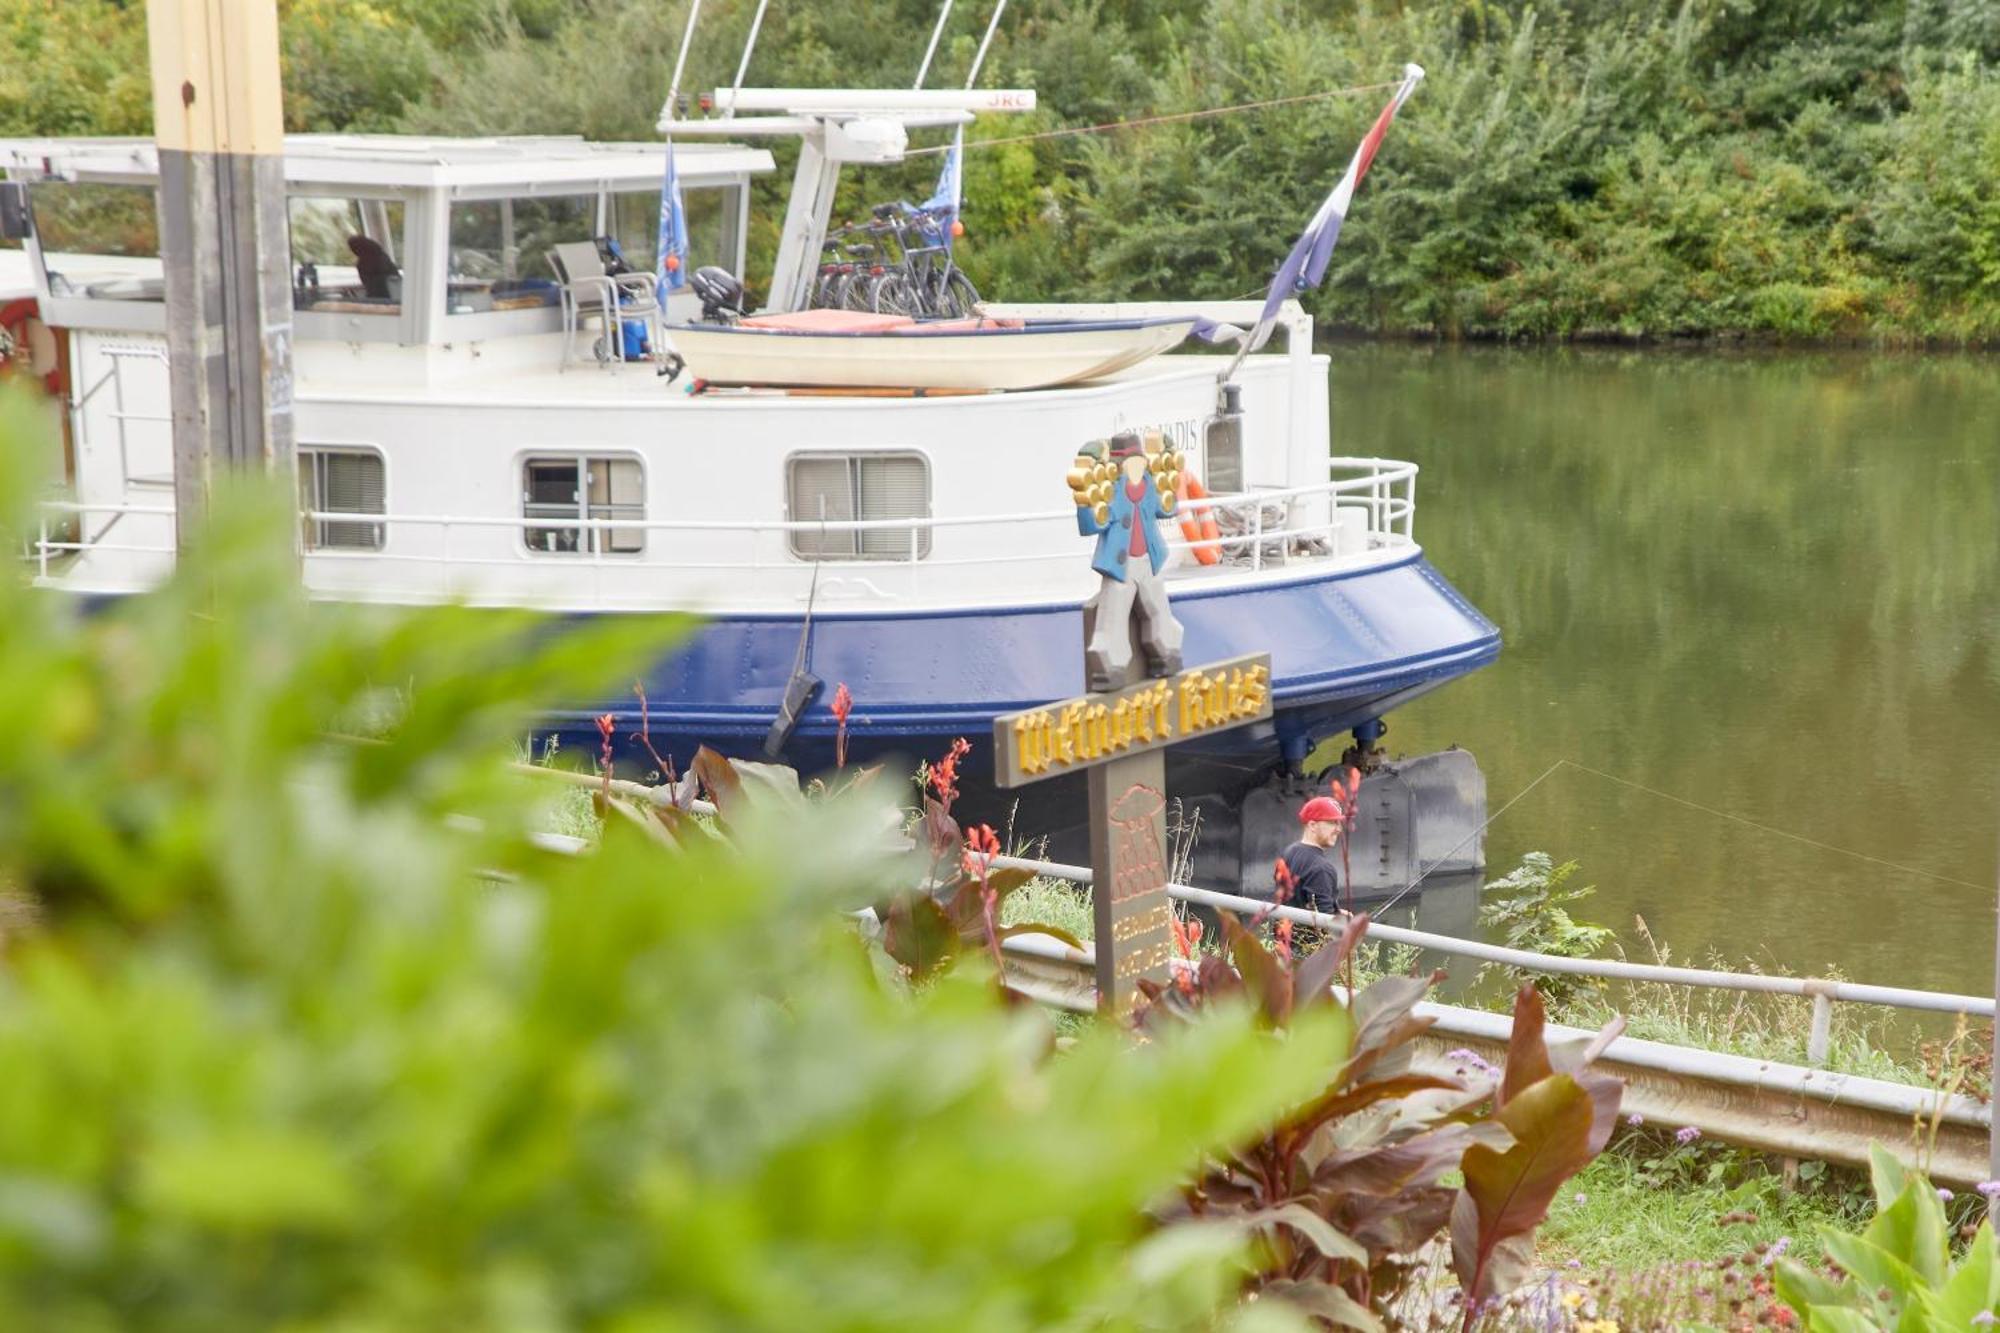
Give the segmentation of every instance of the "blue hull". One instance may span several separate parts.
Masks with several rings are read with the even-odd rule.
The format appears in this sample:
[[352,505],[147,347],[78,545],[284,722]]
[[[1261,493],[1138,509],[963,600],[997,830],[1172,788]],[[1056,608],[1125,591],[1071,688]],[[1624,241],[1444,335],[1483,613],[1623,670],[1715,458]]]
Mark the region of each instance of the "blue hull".
[[[1356,571],[1317,573],[1249,589],[1176,589],[1172,604],[1185,629],[1184,658],[1191,665],[1264,650],[1272,655],[1276,715],[1270,724],[1231,731],[1176,756],[1186,784],[1174,783],[1177,795],[1216,789],[1226,773],[1245,784],[1283,759],[1296,763],[1316,744],[1496,659],[1499,630],[1415,553],[1403,561]],[[810,668],[827,686],[803,719],[783,758],[808,773],[831,767],[835,729],[830,707],[834,686],[844,682],[853,696],[849,762],[867,762],[890,756],[935,757],[960,735],[975,745],[966,769],[976,785],[990,772],[986,761],[994,716],[1083,692],[1081,609],[1074,605],[1041,605],[940,612],[822,612],[813,617]],[[682,764],[701,743],[733,755],[758,758],[799,652],[801,616],[745,617],[711,621],[645,679],[654,749]],[[595,715],[608,711],[617,717],[621,761],[650,768],[627,737],[640,726],[637,699],[631,696],[594,708],[550,714],[544,731],[595,754]]]

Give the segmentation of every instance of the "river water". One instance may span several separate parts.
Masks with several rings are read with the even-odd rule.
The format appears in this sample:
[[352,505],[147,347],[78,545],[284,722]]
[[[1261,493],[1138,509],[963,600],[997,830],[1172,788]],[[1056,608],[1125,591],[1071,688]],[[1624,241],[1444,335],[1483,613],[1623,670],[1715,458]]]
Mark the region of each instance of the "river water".
[[1503,629],[1500,661],[1392,715],[1389,748],[1412,753],[1457,743],[1473,751],[1488,776],[1490,813],[1513,801],[1488,832],[1489,873],[1497,877],[1530,849],[1581,862],[1577,880],[1598,890],[1575,914],[1614,927],[1633,956],[1648,956],[1635,917],[1681,961],[1751,965],[1889,984],[1992,993],[1996,849],[2000,849],[2000,359],[1865,353],[1755,354],[1336,345],[1332,389],[1336,451],[1419,462],[1417,535],[1435,564]]

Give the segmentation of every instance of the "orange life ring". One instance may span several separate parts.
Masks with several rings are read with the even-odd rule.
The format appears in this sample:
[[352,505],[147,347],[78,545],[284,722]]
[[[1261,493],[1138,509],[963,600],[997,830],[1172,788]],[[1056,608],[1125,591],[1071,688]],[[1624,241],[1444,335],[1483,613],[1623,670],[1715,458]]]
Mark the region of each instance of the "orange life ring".
[[1191,546],[1190,550],[1200,564],[1211,566],[1218,564],[1221,557],[1220,547],[1216,543],[1221,535],[1212,508],[1200,505],[1189,507],[1188,502],[1206,499],[1209,494],[1198,478],[1185,469],[1181,472],[1175,498],[1182,514],[1180,526],[1184,537],[1190,543],[1208,543]]

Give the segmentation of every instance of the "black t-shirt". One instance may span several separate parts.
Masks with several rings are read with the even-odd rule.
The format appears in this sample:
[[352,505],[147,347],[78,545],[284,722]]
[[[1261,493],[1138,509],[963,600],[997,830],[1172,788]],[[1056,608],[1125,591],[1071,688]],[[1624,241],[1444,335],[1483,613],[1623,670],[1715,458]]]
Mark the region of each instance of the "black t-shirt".
[[1301,840],[1286,848],[1282,859],[1294,881],[1291,904],[1331,914],[1340,910],[1338,877],[1334,861],[1327,851]]

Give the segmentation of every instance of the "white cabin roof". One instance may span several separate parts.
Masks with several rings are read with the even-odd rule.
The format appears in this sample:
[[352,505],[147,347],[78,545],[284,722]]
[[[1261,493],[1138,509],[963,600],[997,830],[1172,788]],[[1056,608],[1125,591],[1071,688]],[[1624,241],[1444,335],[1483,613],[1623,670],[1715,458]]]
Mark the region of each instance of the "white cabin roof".
[[[334,186],[464,189],[608,185],[657,186],[664,170],[664,146],[658,143],[604,143],[571,136],[456,138],[393,135],[295,134],[286,138],[285,171],[287,182]],[[155,142],[144,138],[58,139],[0,139],[0,163],[14,179],[46,177],[147,181],[159,176]],[[773,170],[770,152],[735,144],[681,143],[674,148],[677,174],[688,183]]]

